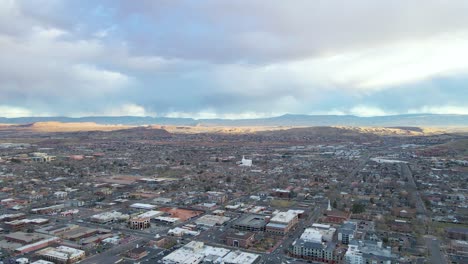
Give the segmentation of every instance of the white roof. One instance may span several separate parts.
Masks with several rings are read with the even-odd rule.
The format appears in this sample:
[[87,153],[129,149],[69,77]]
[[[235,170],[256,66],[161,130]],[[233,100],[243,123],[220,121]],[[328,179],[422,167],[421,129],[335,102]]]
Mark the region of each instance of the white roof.
[[242,158],[240,166],[250,166],[248,167],[252,166],[252,160],[250,159],[245,159],[244,155],[243,158]]
[[196,220],[195,223],[199,225],[211,226],[220,225],[231,219],[228,217],[213,215],[204,215]]
[[194,236],[196,236],[200,234],[201,233],[197,231],[193,231],[186,229],[178,227],[176,227],[173,229],[168,230],[168,234],[180,235],[184,235],[186,234]]
[[30,263],[33,264],[54,264],[54,263],[49,261],[43,260],[38,260]]
[[320,231],[316,229],[312,228],[306,228],[300,238],[305,241],[312,242],[317,242],[321,243],[322,241],[322,235]]
[[332,226],[325,224],[314,223],[312,226],[312,227],[324,229],[328,229]]
[[276,214],[271,218],[270,222],[283,223],[288,223],[292,221],[298,215],[297,212],[290,210],[291,211],[284,212],[280,212]]
[[137,203],[135,203],[129,206],[132,208],[145,209],[152,209],[156,208],[156,206],[151,204]]
[[120,213],[122,212],[112,211],[114,212],[106,212],[98,214],[92,216],[92,218],[96,219],[105,220],[121,218],[125,218],[129,216],[125,214]]
[[255,262],[260,256],[257,254],[250,253],[238,251],[232,251],[224,257],[222,259],[223,263],[242,264],[246,264],[255,263]]
[[145,218],[147,217],[152,218],[159,216],[164,214],[165,213],[161,211],[151,210],[152,211],[148,211],[139,215],[138,216],[138,217]]
[[163,263],[172,264],[196,264],[200,263],[204,259],[204,255],[199,253],[194,253],[188,250],[182,248],[177,250],[176,250],[163,258]]
[[212,256],[223,257],[227,255],[230,251],[229,249],[222,248],[220,247],[204,246],[202,250],[203,254],[206,256]]
[[82,250],[64,246],[60,246],[56,248],[47,248],[42,250],[37,253],[44,256],[49,256],[55,258],[63,260],[73,259],[74,258],[79,257],[85,254],[86,253]]
[[156,220],[158,220],[164,222],[172,222],[170,223],[176,222],[180,220],[179,218],[169,217],[158,216],[158,217],[153,218]]

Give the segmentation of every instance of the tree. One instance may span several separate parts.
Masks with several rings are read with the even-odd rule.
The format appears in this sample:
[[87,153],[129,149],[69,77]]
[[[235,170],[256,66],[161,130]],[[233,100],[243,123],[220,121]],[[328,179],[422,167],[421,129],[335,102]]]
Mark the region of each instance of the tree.
[[355,203],[354,205],[353,203],[352,210],[351,208],[352,213],[357,214],[365,212],[365,206],[363,204],[359,203]]
[[336,209],[337,207],[337,202],[338,201],[334,200],[332,206],[332,207]]

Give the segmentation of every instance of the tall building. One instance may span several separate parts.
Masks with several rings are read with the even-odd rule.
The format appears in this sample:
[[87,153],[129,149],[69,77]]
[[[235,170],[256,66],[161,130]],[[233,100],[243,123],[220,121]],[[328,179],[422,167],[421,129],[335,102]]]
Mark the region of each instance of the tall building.
[[382,248],[382,241],[372,241],[368,240],[364,241],[351,240],[349,244],[348,249],[345,255],[345,264],[364,264],[369,263],[388,264],[395,263],[396,259],[396,256],[392,254],[390,248]]
[[325,241],[322,233],[326,231],[318,228],[307,228],[304,232],[299,239],[295,240],[289,248],[289,253],[292,257],[304,259],[310,261],[320,262],[325,263],[339,263],[342,259],[345,252],[344,248],[340,248],[336,246],[336,244],[331,241]]
[[354,222],[347,221],[343,223],[338,230],[338,241],[342,243],[343,244],[349,244],[350,241],[354,239],[357,229],[357,224]]

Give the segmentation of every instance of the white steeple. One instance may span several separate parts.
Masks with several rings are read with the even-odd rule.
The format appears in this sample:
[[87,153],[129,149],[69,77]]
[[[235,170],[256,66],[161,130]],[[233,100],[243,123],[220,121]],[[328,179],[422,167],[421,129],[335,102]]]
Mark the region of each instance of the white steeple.
[[328,206],[327,211],[331,211],[332,209],[330,201],[330,198],[328,201]]

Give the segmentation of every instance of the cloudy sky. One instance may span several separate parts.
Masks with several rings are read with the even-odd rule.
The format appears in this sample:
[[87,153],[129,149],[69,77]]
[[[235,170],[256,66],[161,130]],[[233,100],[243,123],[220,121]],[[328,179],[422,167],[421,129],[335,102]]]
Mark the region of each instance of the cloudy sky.
[[468,0],[379,1],[371,0],[338,1],[332,0],[315,1],[253,0],[224,1],[220,0],[107,0],[72,1],[46,0],[1,0],[0,8],[0,116],[58,116],[120,115],[213,118],[243,118],[273,116],[287,113],[310,114],[350,114],[365,116],[416,113],[439,113],[468,114]]

